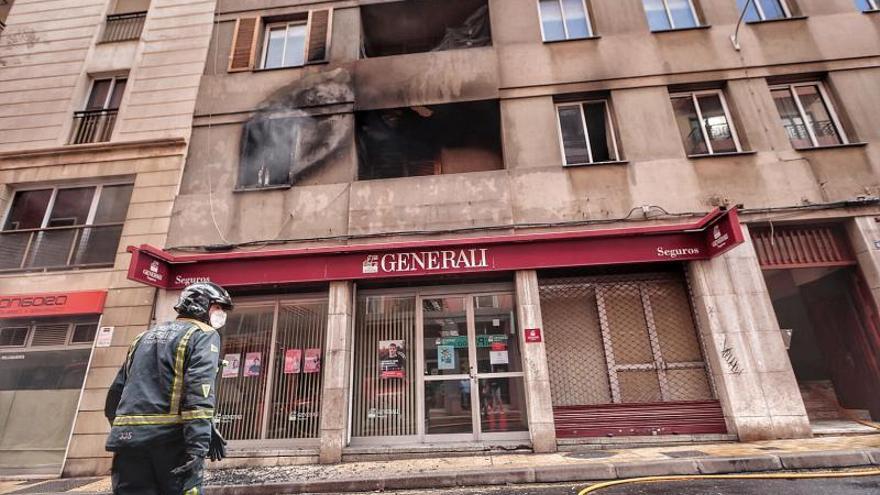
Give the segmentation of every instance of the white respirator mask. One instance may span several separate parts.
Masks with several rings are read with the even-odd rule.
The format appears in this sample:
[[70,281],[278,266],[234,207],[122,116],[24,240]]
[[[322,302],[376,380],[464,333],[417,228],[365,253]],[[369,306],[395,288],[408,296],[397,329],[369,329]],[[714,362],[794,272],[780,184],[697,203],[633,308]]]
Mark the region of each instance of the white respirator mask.
[[221,309],[217,309],[210,312],[210,324],[214,329],[218,330],[222,328],[226,324],[227,318],[227,312]]

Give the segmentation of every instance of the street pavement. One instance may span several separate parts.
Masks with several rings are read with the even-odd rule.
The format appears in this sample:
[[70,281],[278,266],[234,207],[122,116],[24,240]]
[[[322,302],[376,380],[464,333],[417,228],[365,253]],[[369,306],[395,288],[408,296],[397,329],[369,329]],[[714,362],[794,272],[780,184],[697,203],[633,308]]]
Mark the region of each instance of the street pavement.
[[[599,490],[589,495],[778,495],[880,495],[880,477],[792,480],[700,480],[664,483],[642,483],[628,484]],[[576,495],[588,485],[555,484],[547,485],[504,486],[503,487],[386,492],[385,495]],[[376,495],[372,494],[350,494],[353,495]]]

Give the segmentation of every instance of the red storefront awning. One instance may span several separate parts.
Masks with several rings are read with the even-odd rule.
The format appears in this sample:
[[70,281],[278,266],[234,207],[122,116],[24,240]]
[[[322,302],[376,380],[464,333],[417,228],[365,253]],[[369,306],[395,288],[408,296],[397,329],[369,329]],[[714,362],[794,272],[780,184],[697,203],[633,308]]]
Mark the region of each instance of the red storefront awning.
[[133,254],[127,278],[160,288],[177,289],[197,281],[209,281],[232,287],[364,279],[384,279],[442,274],[455,274],[585,266],[700,260],[710,259],[742,243],[744,239],[736,210],[715,210],[695,223],[618,229],[575,231],[400,243],[349,245],[308,249],[194,254],[175,254],[147,245],[127,248]]

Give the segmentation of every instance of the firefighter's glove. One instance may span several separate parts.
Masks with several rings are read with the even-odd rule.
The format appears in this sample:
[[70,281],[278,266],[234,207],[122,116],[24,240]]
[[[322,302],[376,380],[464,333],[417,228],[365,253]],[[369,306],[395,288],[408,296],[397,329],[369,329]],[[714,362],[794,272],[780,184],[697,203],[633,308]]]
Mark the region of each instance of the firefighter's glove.
[[227,442],[218,430],[214,424],[212,424],[212,431],[208,454],[211,461],[220,461],[226,457],[226,448]]
[[173,469],[171,473],[175,476],[183,478],[188,477],[196,473],[199,473],[203,469],[204,459],[203,457],[191,454],[187,454],[184,464]]

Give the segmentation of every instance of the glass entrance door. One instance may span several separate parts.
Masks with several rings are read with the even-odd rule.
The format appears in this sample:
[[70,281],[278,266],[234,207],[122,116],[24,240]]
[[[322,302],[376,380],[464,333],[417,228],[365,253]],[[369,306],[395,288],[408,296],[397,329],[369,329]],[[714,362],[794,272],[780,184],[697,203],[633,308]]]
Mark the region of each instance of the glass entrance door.
[[526,438],[528,430],[525,408],[522,366],[518,331],[514,317],[514,296],[510,293],[430,296],[420,297],[421,346],[423,377],[423,434],[426,441],[476,441],[490,439],[513,439]]

